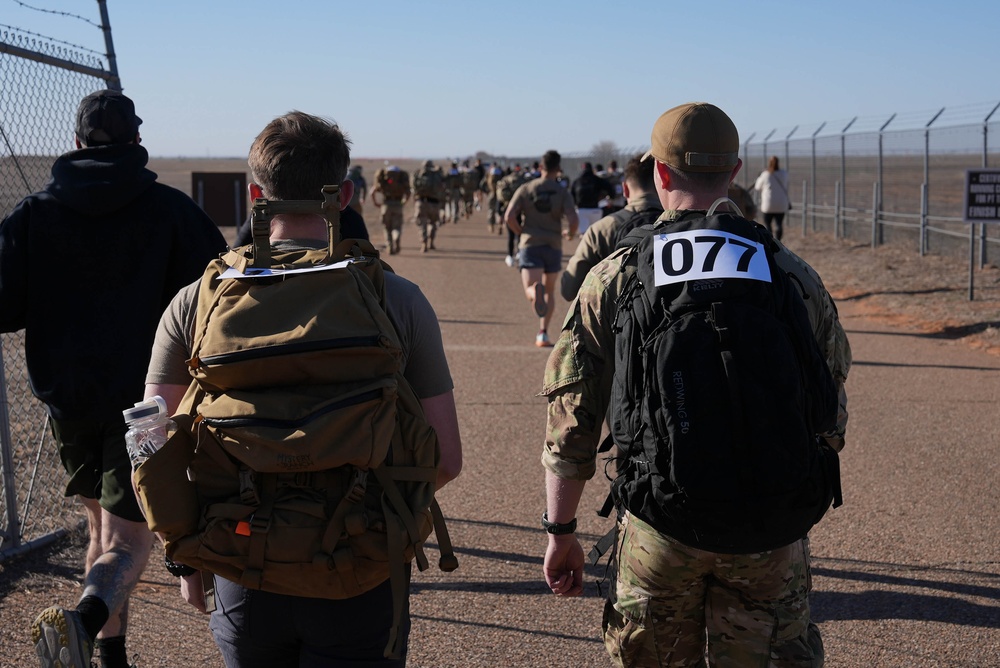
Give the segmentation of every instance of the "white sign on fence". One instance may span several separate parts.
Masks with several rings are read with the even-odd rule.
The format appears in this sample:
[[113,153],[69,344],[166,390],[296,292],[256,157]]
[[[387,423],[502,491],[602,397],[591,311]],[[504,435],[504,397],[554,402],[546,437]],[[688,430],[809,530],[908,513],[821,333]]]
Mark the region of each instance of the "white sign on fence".
[[1000,223],[1000,169],[968,169],[966,173],[966,182],[963,215],[965,221],[971,223]]

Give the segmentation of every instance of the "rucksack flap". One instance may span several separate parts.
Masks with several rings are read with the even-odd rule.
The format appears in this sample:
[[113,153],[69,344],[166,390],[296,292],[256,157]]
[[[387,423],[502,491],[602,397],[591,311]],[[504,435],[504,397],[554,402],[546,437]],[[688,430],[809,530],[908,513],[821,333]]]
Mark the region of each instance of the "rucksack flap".
[[[633,512],[667,534],[695,547],[724,552],[746,552],[777,548],[804,536],[830,505],[835,484],[828,460],[815,441],[826,411],[835,411],[834,387],[807,325],[804,310],[795,310],[796,293],[751,224],[732,215],[690,217],[652,229],[634,230],[636,275],[622,299],[609,425],[621,456],[613,490],[618,505]],[[654,252],[665,253],[664,238],[656,239],[666,229],[678,241],[670,258],[654,258]],[[707,269],[711,260],[734,264],[715,273]],[[735,245],[736,254],[727,260],[724,245]],[[684,280],[684,267],[700,277],[696,280]],[[763,263],[752,264],[749,256],[758,252]],[[698,254],[698,243],[714,253]],[[753,279],[733,278],[742,271]]]

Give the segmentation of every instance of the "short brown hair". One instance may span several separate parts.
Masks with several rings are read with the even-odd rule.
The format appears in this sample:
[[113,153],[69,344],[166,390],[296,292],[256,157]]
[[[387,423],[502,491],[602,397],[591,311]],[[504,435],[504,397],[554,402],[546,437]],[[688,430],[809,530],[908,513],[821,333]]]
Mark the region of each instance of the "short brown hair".
[[542,163],[546,172],[555,172],[560,168],[561,162],[561,156],[556,150],[548,150],[542,157]]
[[624,172],[624,181],[637,185],[643,190],[650,192],[655,191],[654,172],[655,160],[642,160],[643,154],[637,153],[630,158],[627,163]]
[[261,187],[266,198],[280,200],[320,200],[322,187],[326,185],[339,185],[345,178],[350,162],[350,140],[334,122],[298,111],[292,111],[271,121],[255,139],[249,151],[248,162],[254,182]]

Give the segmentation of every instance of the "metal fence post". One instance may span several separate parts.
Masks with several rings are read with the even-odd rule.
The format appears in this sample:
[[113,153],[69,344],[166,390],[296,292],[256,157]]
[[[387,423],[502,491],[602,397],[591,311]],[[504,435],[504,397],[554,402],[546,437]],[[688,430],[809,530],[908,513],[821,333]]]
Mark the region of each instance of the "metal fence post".
[[[897,114],[893,113],[887,121],[880,127],[878,137],[877,185],[878,199],[875,205],[879,217],[882,214],[883,208],[881,197],[884,185],[883,180],[884,169],[883,140],[884,131],[893,120]],[[883,240],[882,227],[879,225],[877,243],[881,244]]]
[[9,411],[5,368],[3,362],[3,348],[0,344],[0,468],[2,468],[2,481],[5,505],[7,512],[5,528],[0,527],[0,553],[20,546],[20,524],[17,512],[17,498],[15,486],[13,458],[9,419]]
[[834,238],[839,240],[840,236],[839,222],[841,213],[841,181],[836,181],[835,186],[834,215],[833,226]]
[[872,220],[872,228],[871,245],[873,249],[876,248],[879,242],[878,239],[879,199],[879,192],[880,188],[879,183],[876,179],[873,183]]
[[807,180],[803,178],[802,185],[802,197],[803,203],[801,216],[802,220],[802,233],[804,237],[807,232],[807,211],[809,207],[809,203],[807,185]]
[[927,233],[927,217],[929,214],[929,205],[927,191],[929,188],[929,170],[930,148],[929,143],[930,127],[933,123],[946,109],[942,107],[931,119],[925,126],[924,131],[924,191],[922,195],[921,238],[921,256],[929,250],[929,239]]
[[836,220],[835,225],[841,227],[841,233],[845,229],[841,218],[843,214],[842,208],[846,207],[846,133],[858,118],[856,115],[844,128],[841,133],[841,167],[840,192],[841,200]]
[[[811,200],[814,204],[817,200],[816,193],[816,136],[822,131],[826,124],[824,121],[814,132],[811,137]],[[816,214],[813,210],[812,221],[812,226],[814,232],[816,229]]]
[[[998,103],[983,120],[983,143],[982,168],[988,168],[988,122],[993,115],[1000,107],[1000,103]],[[988,259],[986,224],[981,222],[980,227],[980,251],[979,268],[983,269]]]
[[920,196],[921,200],[920,207],[919,246],[919,254],[923,257],[927,249],[926,239],[927,241],[927,226],[928,204],[927,198],[928,192],[927,182],[921,184]]
[[749,161],[749,142],[756,136],[756,132],[754,132],[744,141],[743,162],[743,168],[741,172],[743,176],[744,183],[744,187],[749,189],[749,183],[748,178],[753,178],[749,172],[750,168]]
[[789,142],[791,137],[797,130],[799,126],[797,124],[785,138],[785,166],[786,170],[790,168],[789,147]]
[[762,164],[761,171],[767,169],[768,163],[768,158],[767,143],[771,136],[773,136],[777,130],[775,127],[764,139],[762,145]]

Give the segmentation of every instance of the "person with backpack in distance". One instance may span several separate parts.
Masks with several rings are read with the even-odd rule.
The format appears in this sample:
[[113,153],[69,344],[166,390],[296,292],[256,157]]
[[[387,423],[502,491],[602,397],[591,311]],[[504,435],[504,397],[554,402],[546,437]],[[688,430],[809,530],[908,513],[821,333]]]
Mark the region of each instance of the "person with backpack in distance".
[[126,640],[131,594],[146,565],[153,539],[130,487],[131,468],[125,445],[126,426],[121,411],[132,406],[141,385],[159,315],[173,294],[200,274],[205,264],[227,248],[224,238],[213,222],[187,194],[157,182],[157,175],[146,167],[149,156],[142,144],[134,102],[118,90],[101,90],[83,97],[76,112],[75,148],[56,159],[46,188],[23,199],[0,224],[0,332],[24,330],[26,363],[32,392],[45,406],[51,432],[68,479],[64,495],[77,497],[85,511],[89,541],[85,557],[82,595],[75,609],[52,606],[41,612],[33,622],[30,635],[42,667],[90,666],[96,650],[103,668],[128,667]]
[[753,188],[759,193],[760,201],[760,210],[764,217],[764,223],[775,238],[780,241],[783,235],[783,222],[786,212],[791,209],[791,200],[788,189],[788,173],[780,168],[779,157],[771,156],[768,161],[768,166],[758,177]]
[[[518,162],[512,167],[508,173],[503,175],[497,182],[497,219],[499,223],[499,232],[507,231],[507,251],[504,261],[507,266],[512,268],[516,266],[516,259],[519,236],[504,222],[507,209],[514,195],[520,186],[530,180],[526,172]],[[518,223],[523,221],[519,218]]]
[[[211,612],[210,627],[228,668],[405,665],[409,627],[409,577],[411,560],[427,568],[422,544],[434,525],[445,571],[457,567],[432,494],[460,474],[462,453],[451,378],[436,315],[418,286],[392,273],[369,242],[339,238],[337,217],[351,197],[353,184],[346,177],[350,141],[335,123],[295,110],[273,120],[259,133],[249,152],[255,232],[252,245],[232,251],[208,267],[202,279],[182,289],[163,314],[150,361],[145,396],[163,396],[180,427],[174,437],[135,470],[134,482],[150,525],[164,541],[168,568],[181,578],[182,596],[199,610]],[[307,267],[323,270],[281,275],[282,270]]]
[[441,207],[446,195],[444,171],[430,160],[426,160],[414,174],[413,183],[413,191],[416,198],[415,215],[416,223],[421,232],[421,251],[425,253],[435,248],[435,238],[440,222]]
[[[391,254],[400,253],[401,235],[403,224],[403,208],[411,194],[409,173],[395,165],[389,165],[378,170],[375,176],[375,183],[371,191],[371,199],[373,204],[380,208],[381,220],[385,236],[385,249]],[[381,195],[382,202],[377,201],[376,195]]]
[[[615,450],[606,470],[613,481],[602,515],[617,511],[616,527],[592,551],[592,563],[613,546],[603,626],[606,650],[618,666],[762,665],[820,666],[824,659],[821,636],[810,618],[808,531],[840,497],[838,449],[843,446],[843,417],[838,409],[837,385],[849,365],[849,351],[834,309],[818,303],[808,312],[802,294],[817,302],[825,292],[817,278],[799,293],[803,264],[791,274],[776,261],[798,263],[759,226],[739,216],[725,196],[741,166],[737,128],[721,109],[706,103],[688,103],[668,110],[654,123],[647,160],[653,160],[655,188],[665,212],[655,223],[634,229],[613,254],[589,271],[548,362],[542,392],[550,401],[543,454],[547,501],[541,524],[549,535],[543,569],[546,583],[556,596],[578,596],[583,592],[584,553],[575,533],[577,510],[587,480],[596,473],[598,453]],[[599,444],[605,417],[610,436]],[[812,314],[827,320],[813,327]]]
[[[539,347],[552,347],[547,331],[555,306],[554,298],[557,278],[562,268],[562,241],[564,237],[570,240],[576,236],[579,222],[570,193],[556,181],[560,171],[561,156],[556,150],[549,150],[544,154],[539,177],[522,185],[517,189],[505,211],[504,219],[507,226],[519,239],[518,263],[525,295],[539,319],[540,327],[534,343]],[[563,231],[563,218],[567,221],[568,229]]]
[[653,169],[651,161],[642,161],[640,153],[630,159],[626,166],[621,185],[627,204],[589,227],[582,235],[581,240],[561,277],[561,294],[565,300],[571,301],[575,298],[584,279],[591,268],[614,251],[619,241],[634,228],[655,221],[663,211],[653,183]]

